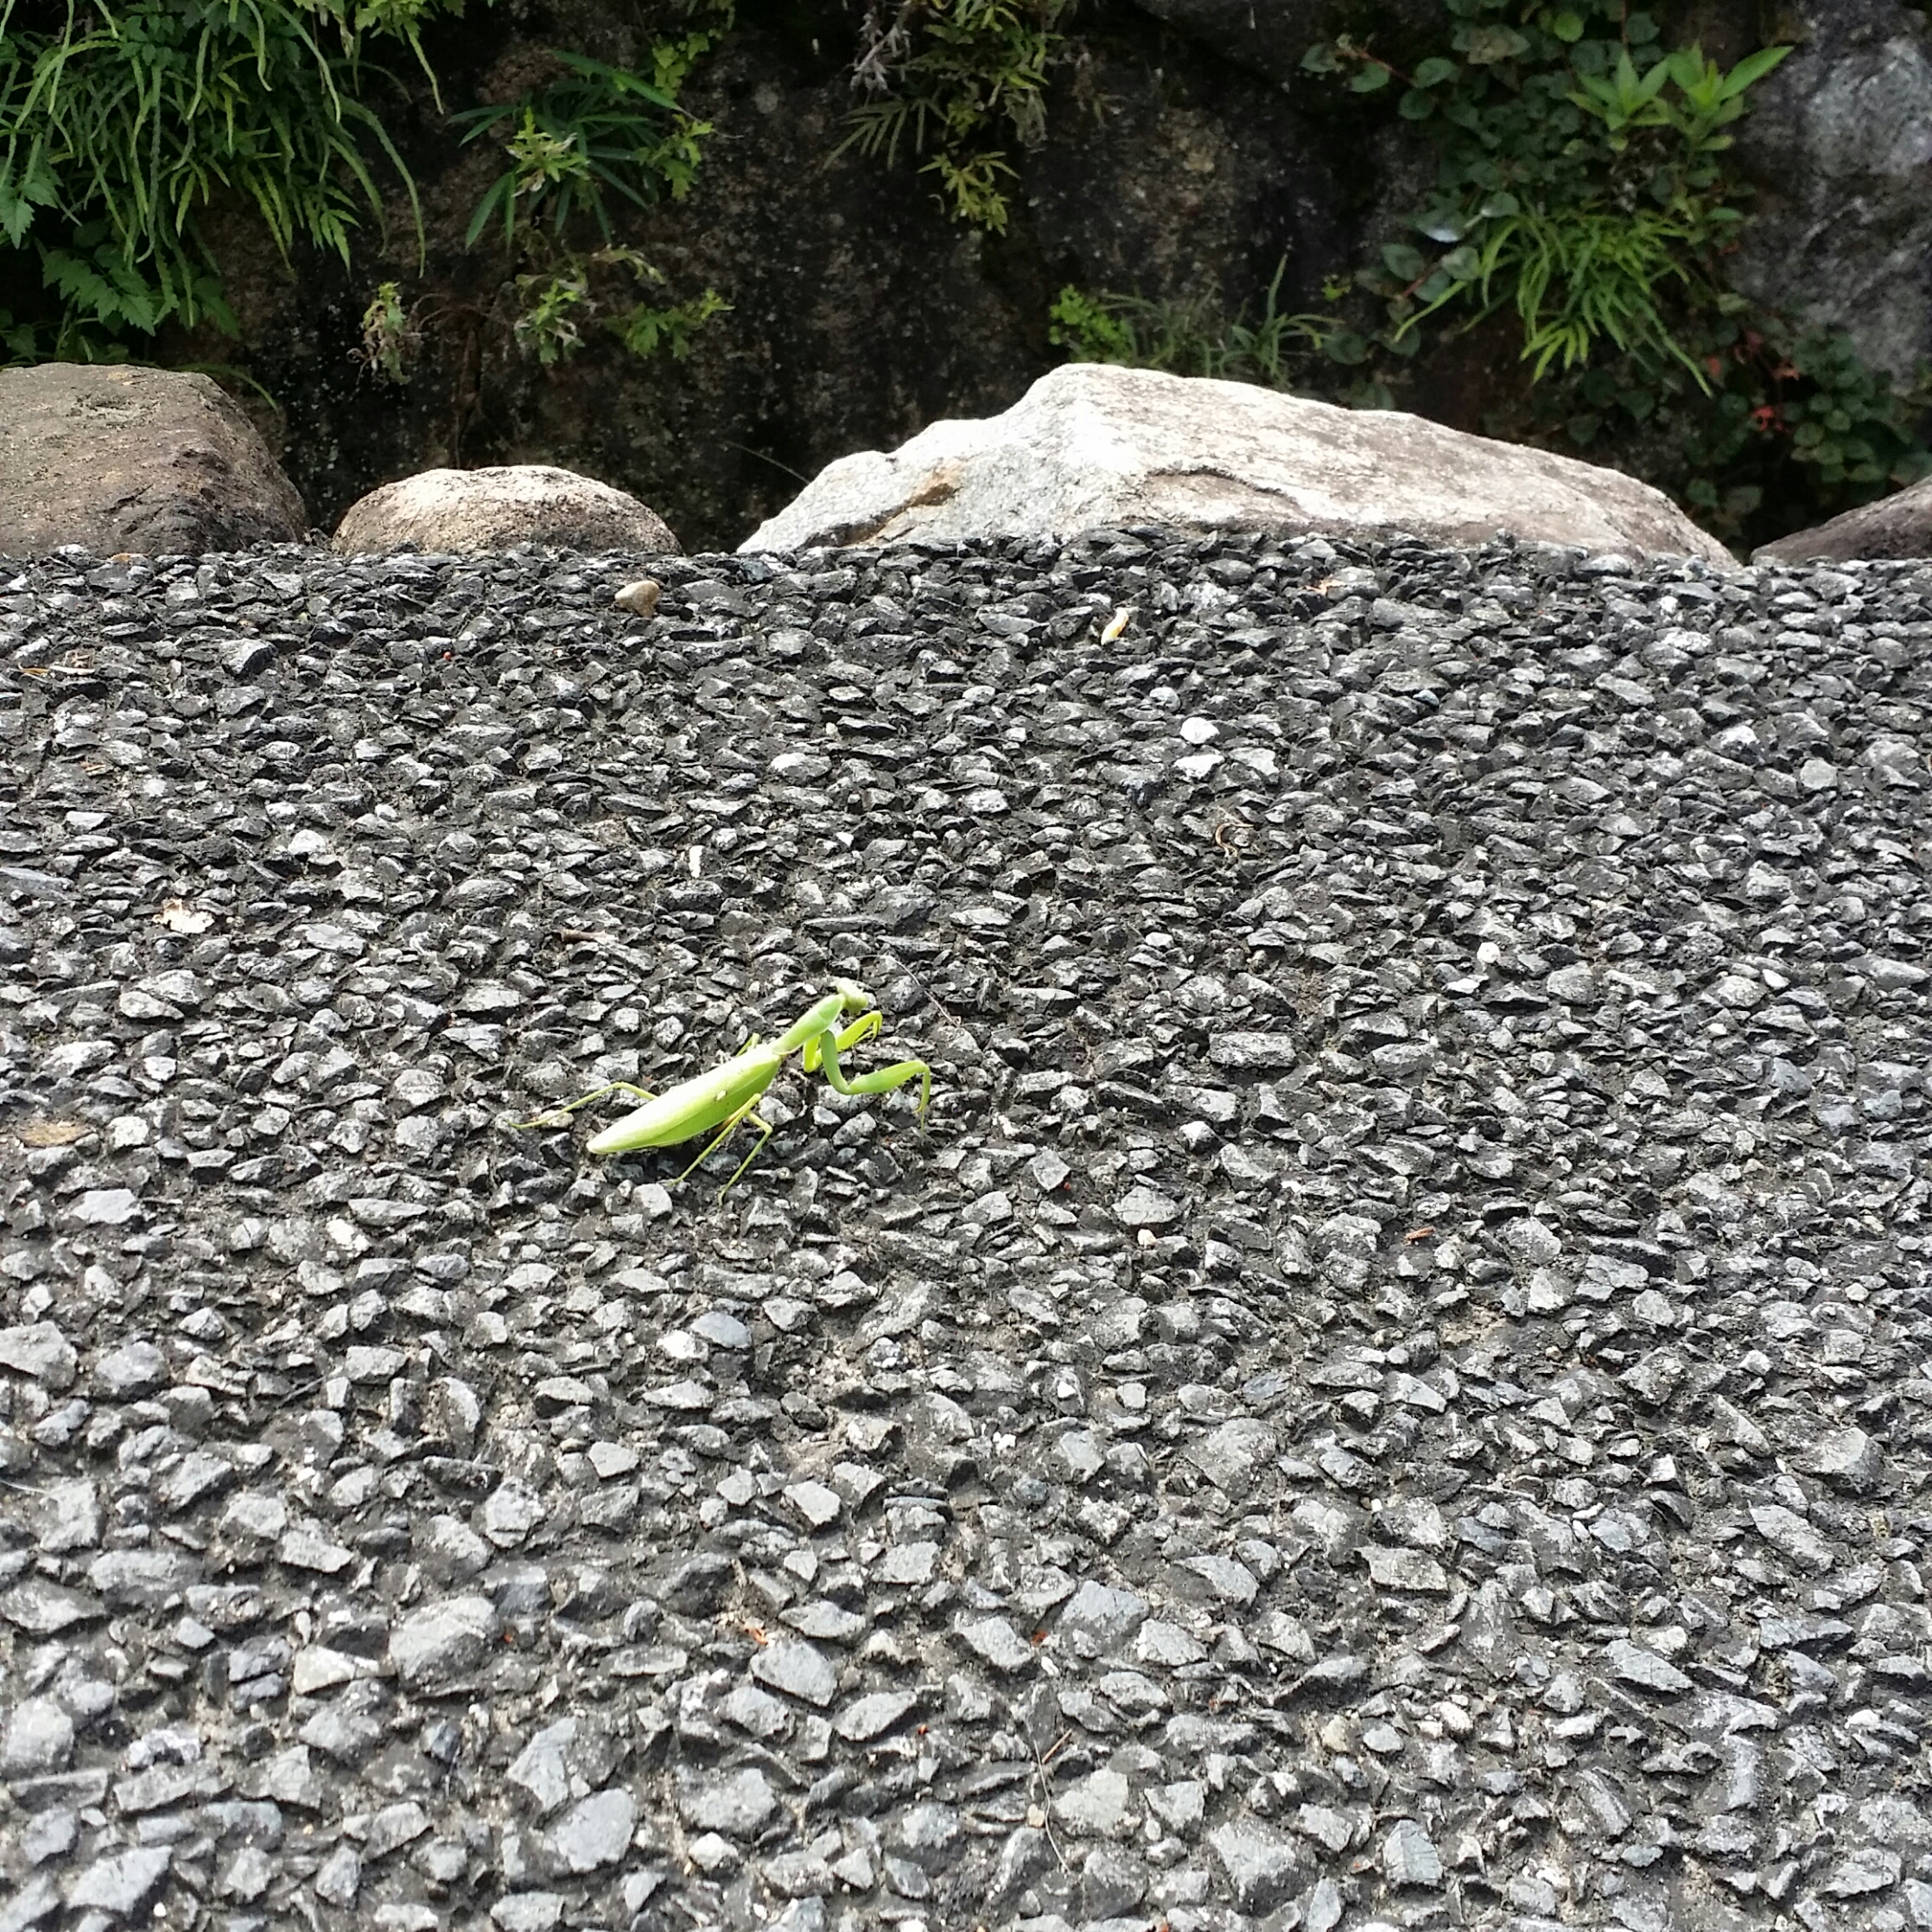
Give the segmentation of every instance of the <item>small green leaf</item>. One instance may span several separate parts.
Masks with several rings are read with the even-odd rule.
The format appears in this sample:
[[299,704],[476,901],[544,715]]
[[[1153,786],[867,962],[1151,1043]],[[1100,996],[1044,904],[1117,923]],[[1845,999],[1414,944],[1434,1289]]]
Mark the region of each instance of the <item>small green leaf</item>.
[[1419,88],[1410,88],[1402,94],[1398,104],[1398,113],[1403,118],[1414,121],[1419,121],[1429,118],[1434,111],[1436,104],[1431,96]]
[[1361,335],[1352,331],[1338,330],[1328,338],[1325,344],[1325,352],[1330,359],[1345,365],[1358,365],[1367,359],[1368,345]]
[[1725,79],[1725,92],[1728,96],[1741,93],[1772,71],[1794,50],[1790,45],[1778,45],[1762,49],[1745,57],[1732,67]]
[[1414,225],[1419,232],[1429,238],[1439,242],[1452,244],[1460,241],[1467,230],[1459,215],[1452,211],[1438,210],[1427,213],[1416,219]]
[[1383,248],[1382,259],[1391,273],[1406,284],[1418,280],[1427,271],[1427,264],[1420,251],[1411,245],[1393,242]]
[[1455,79],[1460,71],[1456,62],[1441,56],[1432,56],[1420,62],[1414,72],[1414,85],[1421,88],[1433,87]]
[[1521,205],[1516,197],[1505,190],[1488,195],[1477,211],[1480,218],[1487,219],[1518,215],[1521,212]]
[[1471,246],[1465,245],[1454,249],[1444,257],[1439,264],[1439,269],[1458,282],[1466,282],[1476,278],[1480,268],[1480,257],[1477,250]]
[[1380,91],[1389,86],[1392,71],[1382,62],[1370,60],[1365,63],[1352,77],[1349,84],[1351,92],[1364,93]]
[[1489,22],[1459,31],[1454,41],[1471,65],[1493,65],[1516,58],[1529,50],[1532,43],[1518,31],[1501,22]]
[[1557,13],[1549,24],[1549,29],[1556,38],[1566,43],[1573,43],[1581,39],[1586,29],[1586,23],[1581,16],[1575,12],[1566,10]]
[[1340,64],[1332,42],[1322,41],[1311,46],[1303,55],[1300,65],[1303,71],[1319,73],[1331,73],[1338,71]]

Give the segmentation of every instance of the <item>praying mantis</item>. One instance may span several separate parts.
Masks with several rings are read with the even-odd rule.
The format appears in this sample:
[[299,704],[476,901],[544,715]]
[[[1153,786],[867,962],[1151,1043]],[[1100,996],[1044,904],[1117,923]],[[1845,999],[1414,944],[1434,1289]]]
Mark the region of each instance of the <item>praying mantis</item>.
[[[931,1097],[931,1075],[927,1064],[913,1058],[871,1072],[848,1077],[837,1055],[877,1034],[884,1022],[873,995],[854,982],[840,979],[788,1029],[767,1045],[754,1035],[739,1052],[715,1068],[678,1083],[660,1096],[627,1082],[613,1082],[518,1125],[521,1128],[562,1125],[574,1110],[614,1091],[645,1103],[594,1136],[588,1144],[591,1154],[607,1155],[677,1145],[718,1128],[719,1131],[677,1179],[686,1179],[747,1121],[759,1130],[759,1138],[718,1193],[721,1200],[757,1158],[775,1129],[755,1109],[791,1055],[800,1052],[805,1072],[822,1071],[833,1090],[844,1095],[877,1095],[896,1090],[917,1077],[922,1084],[918,1114],[922,1122]],[[840,1024],[853,1013],[860,1016],[847,1026]]]

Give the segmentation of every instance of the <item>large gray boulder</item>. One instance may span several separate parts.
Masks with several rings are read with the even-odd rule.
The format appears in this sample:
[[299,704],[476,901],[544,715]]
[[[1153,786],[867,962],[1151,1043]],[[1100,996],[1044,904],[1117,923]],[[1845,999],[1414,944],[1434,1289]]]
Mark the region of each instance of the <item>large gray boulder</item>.
[[1866,365],[1903,379],[1932,353],[1932,21],[1894,0],[1792,0],[1776,29],[1780,38],[1797,35],[1795,51],[1751,94],[1751,111],[1738,125],[1738,153],[1759,191],[1727,271],[1738,288],[1809,324],[1834,324],[1847,332]]
[[1932,476],[1892,495],[1843,513],[1821,524],[1789,535],[1759,548],[1753,554],[1753,562],[1791,562],[1817,560],[1831,561],[1932,558]]
[[1254,386],[1098,364],[1068,364],[1047,373],[1002,416],[933,423],[894,453],[863,452],[836,461],[740,547],[746,551],[876,543],[918,536],[937,540],[1067,535],[1089,527],[1151,524],[1206,531],[1234,528],[1359,536],[1407,531],[1438,543],[1478,544],[1504,531],[1519,538],[1640,555],[1687,555],[1728,566],[1731,556],[1656,489],[1620,473],[1552,453],[1466,434],[1404,413],[1348,410]]
[[343,517],[333,537],[333,549],[346,555],[382,552],[410,545],[424,551],[466,555],[531,543],[586,550],[631,550],[655,554],[678,553],[678,541],[655,512],[628,493],[559,467],[530,464],[459,470],[434,468],[382,486],[357,500]]
[[308,525],[302,500],[241,409],[206,375],[122,365],[50,363],[0,370],[0,556],[32,556],[73,544],[103,554],[191,554],[302,539]]

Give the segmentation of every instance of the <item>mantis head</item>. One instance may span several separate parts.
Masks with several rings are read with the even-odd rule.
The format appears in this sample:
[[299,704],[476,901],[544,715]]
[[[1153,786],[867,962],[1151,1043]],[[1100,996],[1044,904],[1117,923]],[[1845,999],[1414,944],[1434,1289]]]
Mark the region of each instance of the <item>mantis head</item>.
[[849,1013],[863,1012],[876,1005],[874,997],[867,990],[851,981],[841,978],[833,980],[833,988],[842,996],[845,1012]]

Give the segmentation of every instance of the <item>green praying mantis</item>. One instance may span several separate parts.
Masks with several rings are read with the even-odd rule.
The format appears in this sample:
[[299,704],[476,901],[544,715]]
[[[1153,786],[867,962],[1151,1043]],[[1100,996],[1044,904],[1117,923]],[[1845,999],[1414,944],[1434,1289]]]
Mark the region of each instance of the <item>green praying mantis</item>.
[[[922,1084],[918,1114],[922,1122],[931,1097],[931,1071],[923,1060],[907,1059],[868,1073],[848,1077],[838,1055],[877,1034],[884,1022],[875,1001],[865,988],[842,978],[785,1033],[766,1045],[755,1035],[733,1058],[658,1095],[627,1082],[613,1082],[517,1126],[523,1128],[563,1125],[574,1110],[614,1091],[645,1103],[589,1140],[591,1154],[607,1155],[677,1145],[717,1128],[716,1134],[677,1179],[683,1181],[747,1121],[759,1130],[759,1139],[718,1193],[721,1200],[753,1162],[775,1129],[756,1109],[790,1056],[800,1052],[805,1072],[823,1071],[832,1090],[844,1095],[879,1095],[896,1090],[917,1077]],[[854,1013],[860,1016],[847,1026],[840,1024]]]

